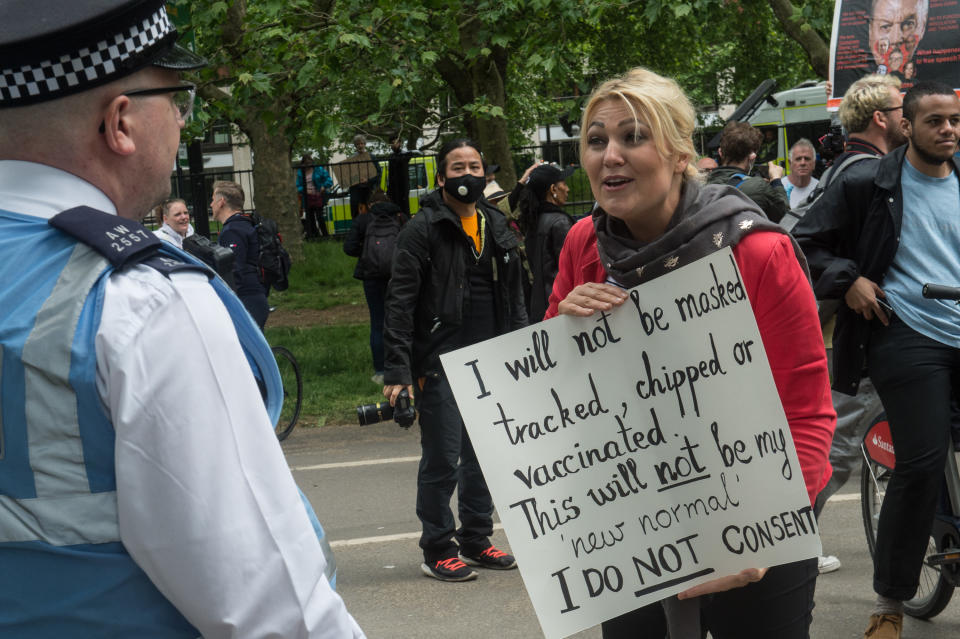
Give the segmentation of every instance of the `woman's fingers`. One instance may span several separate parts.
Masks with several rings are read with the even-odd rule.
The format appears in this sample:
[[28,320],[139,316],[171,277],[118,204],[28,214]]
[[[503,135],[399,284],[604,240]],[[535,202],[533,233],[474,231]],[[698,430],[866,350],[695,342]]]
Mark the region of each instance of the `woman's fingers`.
[[700,584],[678,594],[679,599],[687,599],[713,593],[722,592],[745,586],[750,583],[760,581],[767,572],[767,568],[753,568],[747,569],[735,574],[723,577]]
[[569,292],[564,300],[558,304],[558,313],[579,316],[590,316],[595,310],[605,311],[621,304],[627,299],[627,293],[623,289],[609,284],[601,283],[588,283],[579,285]]

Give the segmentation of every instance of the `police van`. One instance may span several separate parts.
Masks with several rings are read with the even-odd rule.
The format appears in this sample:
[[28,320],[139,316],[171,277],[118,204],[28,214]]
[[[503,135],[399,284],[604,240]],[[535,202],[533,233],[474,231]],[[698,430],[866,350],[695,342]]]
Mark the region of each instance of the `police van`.
[[808,81],[790,89],[774,93],[775,82],[767,80],[736,110],[730,119],[744,120],[763,131],[765,138],[756,161],[757,166],[772,160],[789,171],[789,149],[798,139],[805,138],[811,141],[818,152],[822,150],[818,141],[831,130],[831,113],[826,110],[826,82]]
[[[412,156],[408,165],[410,191],[408,192],[409,209],[412,215],[420,209],[420,198],[435,188],[436,168],[436,156]],[[331,235],[345,234],[349,231],[352,221],[349,196],[341,189],[342,195],[328,200],[325,210],[325,218],[328,231]],[[380,160],[378,164],[381,172],[380,188],[386,193],[389,169],[388,160]]]

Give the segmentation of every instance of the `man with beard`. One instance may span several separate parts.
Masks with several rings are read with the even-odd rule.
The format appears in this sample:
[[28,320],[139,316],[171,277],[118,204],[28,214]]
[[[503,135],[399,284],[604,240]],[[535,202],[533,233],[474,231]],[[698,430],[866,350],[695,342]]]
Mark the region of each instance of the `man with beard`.
[[864,153],[877,157],[882,156],[904,143],[905,139],[899,125],[902,113],[902,97],[900,93],[900,80],[894,76],[877,74],[871,74],[859,79],[849,87],[838,110],[840,121],[848,136],[843,153],[833,160],[833,165],[839,166],[851,155]]
[[796,237],[808,258],[820,297],[842,297],[834,339],[834,390],[855,394],[866,364],[887,414],[898,459],[879,516],[873,586],[879,597],[864,638],[869,639],[899,639],[902,627],[903,602],[915,594],[928,541],[950,436],[952,379],[960,373],[960,308],[951,303],[925,301],[920,294],[924,282],[960,284],[960,162],[954,156],[960,132],[960,99],[948,85],[924,81],[911,88],[904,98],[901,126],[909,145],[895,149],[876,162],[860,162],[842,174],[804,218],[804,229]]
[[[832,187],[843,173],[861,163],[869,163],[906,142],[899,125],[903,99],[898,90],[900,80],[888,75],[872,74],[857,80],[847,91],[838,111],[841,123],[850,134],[843,153],[835,159],[830,170],[822,176],[823,190]],[[856,393],[832,391],[832,399],[837,415],[837,424],[830,454],[830,461],[834,471],[830,481],[817,497],[814,511],[818,518],[826,502],[847,480],[860,458],[860,445],[863,434],[871,422],[883,410],[870,377],[862,377]],[[814,289],[818,298],[829,362],[833,356],[831,340],[835,325],[835,312],[839,296],[835,292],[831,274],[827,273],[823,278],[815,281]],[[816,218],[809,215],[813,210],[832,205],[826,197],[821,197],[811,204],[807,213],[792,230],[796,238],[815,231]],[[841,567],[840,560],[831,554],[819,557],[820,573],[833,572]],[[843,211],[826,209],[821,216],[842,215]]]

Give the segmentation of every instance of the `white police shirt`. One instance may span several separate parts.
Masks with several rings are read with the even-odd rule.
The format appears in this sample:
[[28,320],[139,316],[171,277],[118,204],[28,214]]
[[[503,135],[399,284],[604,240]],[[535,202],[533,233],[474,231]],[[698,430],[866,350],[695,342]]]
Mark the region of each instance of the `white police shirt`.
[[[324,576],[325,561],[226,310],[204,275],[194,272],[173,273],[169,279],[150,267],[137,266],[112,275],[106,285],[101,323],[96,338],[98,392],[116,430],[115,456],[120,538],[130,554],[159,589],[206,639],[233,637],[360,638],[365,636]],[[115,214],[115,207],[101,190],[69,173],[40,164],[0,160],[0,209],[48,219],[63,210],[84,205]]]

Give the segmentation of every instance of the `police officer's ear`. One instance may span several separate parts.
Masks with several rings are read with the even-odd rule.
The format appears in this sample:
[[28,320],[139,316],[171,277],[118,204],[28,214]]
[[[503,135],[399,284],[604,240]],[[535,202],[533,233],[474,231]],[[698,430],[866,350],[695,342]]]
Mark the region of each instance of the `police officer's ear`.
[[131,135],[131,128],[130,111],[131,99],[123,94],[112,99],[103,110],[104,117],[100,129],[105,142],[110,150],[119,155],[130,155],[136,151],[136,146]]

